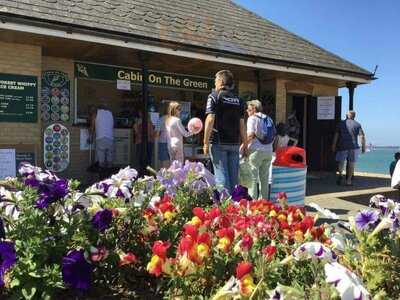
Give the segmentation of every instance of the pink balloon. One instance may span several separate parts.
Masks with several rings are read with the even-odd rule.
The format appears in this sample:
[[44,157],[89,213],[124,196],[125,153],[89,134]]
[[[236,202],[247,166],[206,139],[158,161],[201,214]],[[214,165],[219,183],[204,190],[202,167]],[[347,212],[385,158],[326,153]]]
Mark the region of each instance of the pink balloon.
[[193,118],[189,120],[188,125],[188,129],[190,133],[196,134],[200,133],[203,127],[203,125],[202,121],[198,118]]

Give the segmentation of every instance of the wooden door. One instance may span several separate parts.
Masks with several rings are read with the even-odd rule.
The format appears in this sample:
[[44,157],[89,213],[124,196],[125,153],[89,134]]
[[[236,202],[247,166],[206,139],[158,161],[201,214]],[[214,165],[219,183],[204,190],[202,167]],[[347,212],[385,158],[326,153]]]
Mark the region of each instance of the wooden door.
[[341,97],[335,97],[335,118],[332,120],[317,120],[317,98],[309,96],[307,100],[307,132],[306,136],[307,140],[307,161],[309,170],[314,171],[335,171],[336,169],[335,154],[331,151],[331,147],[336,127],[341,118],[341,107],[342,101]]

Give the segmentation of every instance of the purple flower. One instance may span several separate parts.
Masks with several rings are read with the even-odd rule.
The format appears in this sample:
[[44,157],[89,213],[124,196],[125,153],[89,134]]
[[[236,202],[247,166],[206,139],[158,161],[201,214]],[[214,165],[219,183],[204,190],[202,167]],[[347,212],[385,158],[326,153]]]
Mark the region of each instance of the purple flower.
[[86,290],[90,288],[91,277],[93,270],[93,266],[89,263],[85,259],[83,250],[74,250],[70,252],[62,258],[62,271],[63,281],[69,286],[76,289],[82,290]]
[[245,187],[240,185],[236,185],[231,195],[232,195],[232,199],[237,202],[238,202],[243,199],[250,200],[252,200],[248,193],[248,189]]
[[67,180],[63,179],[59,179],[54,182],[48,184],[44,184],[44,183],[40,185],[39,190],[40,195],[39,199],[36,203],[36,206],[41,209],[46,208],[52,203],[53,203],[63,198],[67,195],[69,191],[68,188],[68,184]]
[[3,241],[1,242],[0,243],[0,287],[4,287],[4,276],[7,271],[15,264],[16,260],[16,254],[15,247],[13,242]]
[[92,222],[93,227],[99,231],[99,232],[103,232],[108,228],[110,227],[112,220],[112,211],[107,209],[103,209],[105,210],[98,211],[93,217],[91,222]]
[[364,230],[368,228],[370,224],[373,224],[377,222],[379,218],[379,214],[377,211],[369,209],[365,209],[361,211],[355,216],[355,221],[357,229],[360,230]]

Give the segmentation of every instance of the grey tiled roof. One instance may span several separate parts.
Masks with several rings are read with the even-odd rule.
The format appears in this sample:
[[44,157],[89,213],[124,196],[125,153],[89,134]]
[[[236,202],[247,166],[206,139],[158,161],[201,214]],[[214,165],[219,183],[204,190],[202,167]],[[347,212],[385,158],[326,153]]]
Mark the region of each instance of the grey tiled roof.
[[367,71],[357,66],[266,20],[228,0],[14,0],[0,0],[0,14],[2,13],[85,27],[97,30],[104,30],[186,45],[200,47],[242,55],[277,61],[279,63],[291,63],[325,68],[363,75],[372,75]]

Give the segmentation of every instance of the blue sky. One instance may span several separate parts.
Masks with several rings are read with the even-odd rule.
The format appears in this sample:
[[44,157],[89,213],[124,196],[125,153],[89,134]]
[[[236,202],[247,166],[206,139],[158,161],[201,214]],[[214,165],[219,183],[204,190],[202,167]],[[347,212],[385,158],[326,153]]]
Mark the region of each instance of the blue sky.
[[[290,31],[364,68],[373,72],[375,65],[379,65],[376,76],[380,78],[368,85],[360,86],[355,90],[355,102],[354,107],[357,113],[357,120],[363,125],[368,141],[376,145],[400,145],[400,0],[336,0],[332,1],[312,0],[259,0],[255,1],[243,0],[235,0],[235,2],[281,26]],[[340,89],[340,95],[344,98],[343,107],[348,108],[348,94],[347,89]]]

